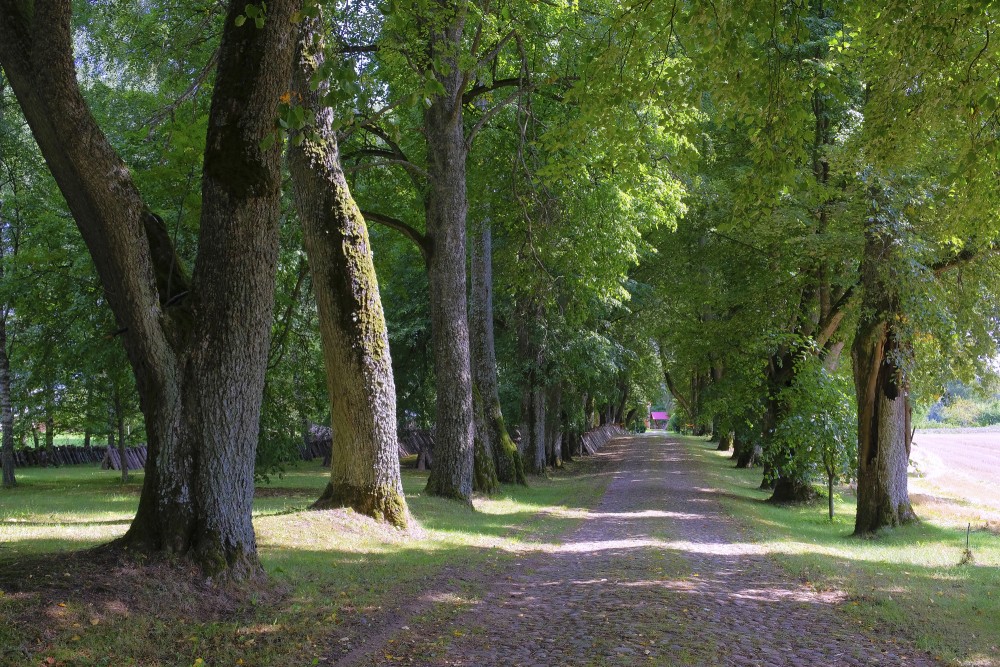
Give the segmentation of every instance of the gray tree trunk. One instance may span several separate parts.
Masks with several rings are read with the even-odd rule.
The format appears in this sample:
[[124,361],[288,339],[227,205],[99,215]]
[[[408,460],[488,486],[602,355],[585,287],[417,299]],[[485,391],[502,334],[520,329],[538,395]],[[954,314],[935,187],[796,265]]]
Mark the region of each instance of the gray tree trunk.
[[315,126],[306,131],[302,143],[290,142],[288,158],[318,308],[321,339],[331,409],[333,438],[330,482],[313,508],[349,506],[358,512],[401,527],[407,525],[408,513],[400,477],[396,416],[396,401],[387,331],[366,224],[351,195],[339,161],[337,140],[333,127],[333,111],[319,102],[328,87],[325,82],[312,91],[310,82],[324,63],[322,20],[308,17],[301,23],[292,90],[305,108],[316,113]]
[[532,393],[532,427],[530,452],[531,460],[531,467],[530,472],[537,475],[545,475],[547,458],[546,445],[546,412],[545,387],[535,386]]
[[852,349],[853,368],[858,408],[858,498],[855,535],[869,534],[882,528],[899,526],[917,520],[908,496],[907,470],[910,452],[910,413],[908,381],[897,360],[909,356],[893,325],[900,314],[900,304],[895,290],[892,264],[896,259],[894,250],[897,240],[888,225],[871,224],[865,234],[866,241],[861,273],[863,296],[862,318],[859,322]]
[[506,428],[500,404],[497,374],[493,314],[492,253],[492,232],[489,220],[483,219],[473,225],[473,234],[470,240],[471,252],[471,294],[469,319],[472,369],[475,396],[482,400],[483,419],[481,427],[477,422],[477,437],[483,439],[485,452],[492,452],[498,482],[526,484],[522,463],[515,445]]
[[554,469],[562,466],[562,442],[563,428],[562,405],[562,383],[556,382],[547,389],[547,402],[546,413],[547,419],[546,446],[548,462]]
[[465,14],[464,3],[446,2],[436,16],[444,25],[430,27],[430,51],[438,62],[432,63],[430,72],[443,87],[443,92],[433,96],[425,114],[428,186],[425,202],[426,230],[431,249],[428,265],[429,288],[437,386],[434,464],[426,487],[429,494],[469,502],[473,480],[474,432],[472,386],[466,288],[466,169],[467,147],[464,134],[462,102],[466,76],[458,58],[462,48]]
[[[2,482],[3,488],[12,488],[16,485],[15,468],[13,422],[13,410],[11,396],[11,375],[7,344],[7,312],[5,307],[0,316],[0,429],[2,429],[2,445],[0,445],[0,461],[2,461]],[[0,277],[2,277],[2,267],[0,267]]]
[[87,244],[119,327],[140,395],[148,439],[147,467],[137,515],[122,542],[141,551],[186,554],[207,574],[240,577],[260,573],[252,522],[253,470],[272,313],[280,199],[280,149],[262,147],[262,141],[275,130],[278,98],[288,89],[294,43],[292,16],[299,6],[295,0],[272,0],[262,29],[250,22],[235,25],[246,4],[232,1],[225,18],[203,162],[202,212],[195,269],[190,282],[182,269],[161,219],[149,212],[126,167],[96,123],[80,91],[74,61],[70,2],[23,3],[18,0],[0,0],[0,61],[39,146]]
[[117,444],[119,453],[120,463],[121,480],[123,484],[128,482],[129,476],[129,467],[126,454],[127,444],[125,434],[123,411],[120,388],[116,381],[113,391],[113,401],[111,407],[112,418],[109,427],[117,432]]

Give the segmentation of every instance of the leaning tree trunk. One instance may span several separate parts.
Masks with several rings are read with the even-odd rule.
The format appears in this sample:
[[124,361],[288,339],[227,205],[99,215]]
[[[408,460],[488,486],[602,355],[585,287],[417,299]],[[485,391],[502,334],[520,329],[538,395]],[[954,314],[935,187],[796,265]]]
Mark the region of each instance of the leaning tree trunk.
[[428,264],[429,289],[437,387],[434,465],[426,487],[429,494],[468,502],[472,491],[474,448],[473,407],[466,285],[466,167],[467,149],[463,124],[462,97],[465,78],[458,56],[462,46],[465,12],[458,7],[451,7],[445,26],[431,28],[430,42],[440,62],[427,74],[436,78],[444,90],[433,96],[425,114],[428,186],[425,202],[427,238],[431,248]]
[[865,535],[886,527],[899,526],[916,520],[908,495],[907,469],[910,452],[910,414],[908,381],[897,361],[908,356],[895,325],[899,315],[899,301],[894,286],[892,265],[896,240],[890,229],[871,226],[866,231],[866,243],[861,275],[864,299],[862,313],[852,349],[853,368],[858,408],[858,496],[855,535]]
[[523,464],[514,443],[506,429],[499,398],[493,315],[492,254],[492,232],[489,220],[483,219],[476,224],[471,242],[471,278],[470,325],[471,359],[474,384],[482,401],[485,431],[480,432],[477,424],[477,436],[486,440],[484,447],[493,454],[497,478],[500,482],[526,484]]
[[148,457],[138,511],[121,544],[143,551],[182,554],[194,560],[206,574],[239,577],[260,573],[252,522],[253,474],[273,304],[280,204],[280,149],[263,141],[275,132],[278,99],[288,89],[294,43],[292,16],[298,8],[296,0],[272,0],[261,29],[252,21],[236,25],[246,3],[231,2],[224,21],[203,163],[201,220],[195,270],[189,282],[161,219],[148,210],[127,168],[96,123],[82,95],[75,70],[70,2],[23,3],[16,0],[0,0],[0,62],[37,142],[87,244],[118,325],[136,381],[146,424]]
[[293,80],[293,93],[307,111],[315,112],[315,125],[290,144],[288,159],[317,305],[333,432],[330,482],[313,508],[350,507],[358,512],[403,527],[407,522],[408,514],[401,483],[396,425],[396,401],[388,337],[366,224],[351,195],[340,164],[337,140],[333,127],[333,110],[320,103],[328,84],[310,85],[325,61],[321,18],[306,18],[301,23]]
[[[0,429],[2,429],[2,445],[0,445],[0,461],[2,461],[2,488],[12,488],[16,485],[14,447],[13,422],[13,412],[11,396],[11,376],[9,359],[7,351],[6,308],[0,315]],[[0,267],[0,277],[2,277],[2,267]]]

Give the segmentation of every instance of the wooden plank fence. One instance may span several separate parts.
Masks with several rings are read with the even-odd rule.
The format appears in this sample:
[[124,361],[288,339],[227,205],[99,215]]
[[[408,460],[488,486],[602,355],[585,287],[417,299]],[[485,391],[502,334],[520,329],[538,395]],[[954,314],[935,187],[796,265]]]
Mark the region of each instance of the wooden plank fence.
[[[15,463],[16,467],[86,464],[100,463],[103,469],[121,470],[119,449],[102,446],[81,447],[77,446],[58,446],[51,449],[15,449]],[[433,463],[434,438],[431,432],[426,430],[410,429],[399,431],[398,448],[400,457],[417,455],[417,469],[430,469]],[[308,461],[322,457],[326,466],[330,465],[332,432],[329,427],[313,425],[305,442],[298,448],[301,459]],[[594,429],[580,436],[583,453],[593,455],[612,438],[626,435],[627,431],[619,425],[610,424]],[[130,470],[139,470],[144,468],[147,456],[147,446],[143,444],[126,448],[126,460]]]
[[[147,457],[147,447],[144,443],[143,445],[125,448],[125,459],[129,470],[139,470],[144,469]],[[106,454],[101,464],[102,469],[121,470],[121,459],[119,451],[117,447],[107,449]]]
[[105,456],[106,447],[102,446],[81,447],[77,446],[55,446],[51,450],[42,448],[36,449],[29,448],[21,449],[14,449],[15,467],[70,465],[101,462]]

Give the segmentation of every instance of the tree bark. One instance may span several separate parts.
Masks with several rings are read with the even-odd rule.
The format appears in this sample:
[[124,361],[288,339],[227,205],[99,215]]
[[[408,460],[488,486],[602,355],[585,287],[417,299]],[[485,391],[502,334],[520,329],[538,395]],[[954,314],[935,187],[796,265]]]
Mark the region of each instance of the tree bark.
[[858,408],[858,498],[855,535],[866,535],[883,528],[900,526],[917,520],[908,496],[907,470],[911,444],[909,388],[904,369],[897,362],[910,355],[895,326],[901,315],[899,301],[895,288],[893,265],[897,240],[888,225],[871,223],[865,233],[866,244],[861,273],[864,306],[852,348],[853,368]]
[[55,452],[54,439],[55,428],[54,424],[54,420],[50,412],[48,407],[46,411],[45,430],[45,451],[50,460],[51,465],[55,467],[59,467],[59,462]]
[[428,265],[429,288],[437,386],[434,466],[427,484],[429,494],[468,502],[472,491],[474,447],[473,404],[466,289],[466,169],[467,147],[464,134],[462,100],[465,75],[458,56],[461,51],[466,12],[463,4],[448,0],[435,17],[443,24],[430,28],[430,50],[439,62],[429,64],[429,71],[443,87],[443,92],[433,96],[425,114],[428,186],[425,202],[427,236],[431,249]]
[[328,87],[325,82],[313,90],[310,84],[324,60],[322,19],[308,17],[302,21],[294,66],[293,93],[305,110],[315,112],[315,126],[304,130],[299,143],[291,141],[288,158],[319,317],[319,326],[330,401],[333,437],[330,481],[313,508],[350,507],[360,513],[403,527],[409,519],[399,469],[395,391],[388,337],[366,224],[350,193],[340,162],[332,110],[320,102]]
[[474,224],[471,242],[471,295],[469,319],[473,384],[482,401],[484,430],[481,432],[477,423],[477,437],[484,439],[484,448],[493,454],[497,478],[499,482],[525,484],[523,464],[518,454],[517,449],[506,428],[499,399],[493,315],[492,240],[491,224],[488,219],[483,219]]
[[546,447],[548,464],[554,468],[562,467],[562,445],[563,425],[562,402],[562,383],[556,382],[547,389],[547,402],[546,413],[547,417],[546,440]]
[[725,430],[719,432],[717,451],[728,452],[733,446],[733,440],[734,436],[733,431]]
[[148,438],[146,474],[136,517],[120,544],[144,551],[190,556],[209,575],[240,577],[260,573],[252,522],[253,472],[273,304],[280,197],[280,150],[261,144],[275,129],[278,99],[288,88],[294,43],[292,16],[299,6],[295,0],[275,0],[268,4],[266,21],[260,29],[251,21],[235,25],[246,3],[231,2],[224,24],[204,154],[201,226],[194,275],[188,281],[161,219],[147,209],[126,167],[96,123],[82,96],[75,71],[70,1],[66,0],[0,0],[0,61],[39,146],[88,246],[119,328],[136,380]]
[[532,462],[530,472],[537,475],[544,475],[546,471],[546,412],[545,387],[535,386],[532,393],[532,421],[531,450]]
[[[2,429],[2,445],[0,445],[0,461],[2,461],[2,488],[12,488],[16,486],[13,423],[13,410],[11,396],[11,374],[7,343],[7,310],[5,306],[0,316],[0,429]],[[2,278],[2,266],[0,266],[0,278]]]
[[116,382],[112,389],[112,399],[108,406],[108,436],[109,446],[116,446],[119,454],[121,478],[122,483],[127,483],[129,476],[129,466],[126,454],[126,444],[121,413],[122,409],[119,389]]

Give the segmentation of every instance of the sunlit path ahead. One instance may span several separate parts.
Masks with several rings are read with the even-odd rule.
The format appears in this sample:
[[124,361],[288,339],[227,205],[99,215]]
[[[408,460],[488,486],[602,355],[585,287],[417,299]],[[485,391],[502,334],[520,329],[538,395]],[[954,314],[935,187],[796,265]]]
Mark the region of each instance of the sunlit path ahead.
[[463,581],[480,582],[480,595],[442,595],[432,602],[440,607],[464,607],[457,615],[426,610],[379,638],[380,645],[342,659],[339,664],[495,665],[499,666],[602,665],[933,665],[928,657],[892,641],[861,634],[837,608],[843,597],[835,592],[819,593],[785,575],[758,546],[742,538],[739,528],[723,513],[714,490],[703,487],[697,463],[680,442],[662,435],[649,434],[613,441],[602,453],[603,473],[612,477],[602,501],[564,541],[522,558],[506,572],[462,574]]

